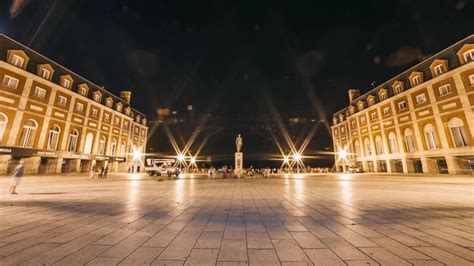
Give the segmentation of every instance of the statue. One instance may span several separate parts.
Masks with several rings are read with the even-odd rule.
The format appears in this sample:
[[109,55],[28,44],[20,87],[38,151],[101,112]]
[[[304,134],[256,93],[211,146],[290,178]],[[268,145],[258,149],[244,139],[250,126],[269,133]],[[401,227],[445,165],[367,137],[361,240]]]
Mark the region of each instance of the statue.
[[243,140],[240,134],[238,134],[238,136],[236,138],[235,142],[237,150],[237,152],[241,152],[241,149],[243,145]]

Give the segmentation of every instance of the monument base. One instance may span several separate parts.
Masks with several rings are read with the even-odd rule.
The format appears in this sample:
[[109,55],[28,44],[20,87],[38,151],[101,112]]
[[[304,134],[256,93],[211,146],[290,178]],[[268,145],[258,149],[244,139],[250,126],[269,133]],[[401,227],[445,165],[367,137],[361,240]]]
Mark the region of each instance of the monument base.
[[243,174],[243,153],[241,152],[236,152],[235,155],[235,168],[234,173],[239,179]]

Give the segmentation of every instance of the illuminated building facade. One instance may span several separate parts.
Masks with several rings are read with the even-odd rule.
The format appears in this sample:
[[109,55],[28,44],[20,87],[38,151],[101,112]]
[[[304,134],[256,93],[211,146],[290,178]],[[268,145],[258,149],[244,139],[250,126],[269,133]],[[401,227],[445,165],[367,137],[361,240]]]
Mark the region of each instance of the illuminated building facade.
[[[349,90],[349,106],[333,115],[332,132],[337,171],[343,171],[343,166],[347,169],[353,167],[360,168],[367,172],[376,172],[473,174],[474,164],[474,34],[436,54],[377,87],[362,95],[356,90]],[[348,151],[346,160],[337,153],[342,150]]]
[[144,115],[130,106],[131,91],[122,91],[119,98],[104,89],[23,45],[3,35],[0,35],[0,127],[0,174],[10,173],[20,160],[25,160],[25,173],[89,172],[94,164],[99,167],[107,164],[110,172],[131,170],[134,160],[132,156],[134,150],[145,151],[147,132],[146,119]]

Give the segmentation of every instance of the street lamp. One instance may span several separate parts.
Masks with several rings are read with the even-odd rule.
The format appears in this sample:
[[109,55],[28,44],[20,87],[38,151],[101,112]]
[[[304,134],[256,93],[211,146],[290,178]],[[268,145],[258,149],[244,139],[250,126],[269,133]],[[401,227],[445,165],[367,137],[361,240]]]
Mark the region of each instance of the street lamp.
[[183,154],[178,154],[177,156],[177,160],[181,162],[183,162],[185,159],[185,155]]
[[295,161],[299,162],[300,160],[301,162],[301,154],[297,153],[295,153],[293,157]]
[[190,162],[192,163],[190,164],[195,164],[196,162],[196,158],[195,157],[191,157]]
[[133,159],[137,160],[141,159],[142,155],[142,152],[138,149],[134,149],[133,154]]
[[343,165],[343,173],[347,172],[346,171],[345,168],[345,161],[348,155],[347,151],[344,149],[343,149],[339,151],[339,158],[342,159]]

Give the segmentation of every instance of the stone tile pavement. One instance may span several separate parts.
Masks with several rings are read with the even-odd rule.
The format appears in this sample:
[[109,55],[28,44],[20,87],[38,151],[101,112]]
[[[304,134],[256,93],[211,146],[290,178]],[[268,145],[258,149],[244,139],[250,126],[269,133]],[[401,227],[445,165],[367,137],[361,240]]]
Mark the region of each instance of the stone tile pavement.
[[320,175],[288,178],[228,180],[186,179],[158,182],[144,175],[112,175],[108,180],[90,180],[83,176],[47,176],[25,177],[16,196],[7,195],[9,178],[0,178],[0,265],[249,265],[474,265],[474,179],[469,177],[446,177],[354,175]]

